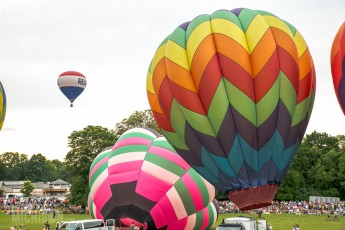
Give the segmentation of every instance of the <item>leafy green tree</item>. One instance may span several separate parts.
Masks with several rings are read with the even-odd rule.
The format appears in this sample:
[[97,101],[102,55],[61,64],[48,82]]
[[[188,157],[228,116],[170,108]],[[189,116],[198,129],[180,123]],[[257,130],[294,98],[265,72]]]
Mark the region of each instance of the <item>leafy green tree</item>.
[[54,170],[54,178],[53,180],[61,179],[65,181],[68,181],[71,175],[70,171],[68,170],[68,166],[64,163],[66,162],[62,162],[56,159],[49,161],[50,165],[51,163]]
[[7,179],[6,178],[6,174],[5,176],[6,172],[6,168],[5,165],[0,158],[0,181],[3,180]]
[[54,168],[52,164],[46,159],[46,157],[39,153],[40,154],[34,154],[27,163],[26,178],[30,180],[30,181],[37,182],[41,181],[45,182],[54,180]]
[[280,200],[294,200],[295,197],[298,196],[297,192],[302,186],[304,182],[303,176],[301,174],[298,170],[290,169],[287,173],[283,181],[279,187],[275,199]]
[[162,133],[161,132],[156,123],[153,117],[151,110],[145,110],[143,111],[137,111],[135,112],[127,118],[124,119],[120,122],[115,125],[115,140],[116,140],[126,131],[133,128],[138,127],[144,127],[152,129],[158,132],[158,133]]
[[345,135],[337,135],[336,138],[337,138],[339,143],[339,147],[344,150],[345,150]]
[[67,165],[63,162],[61,167],[58,171],[58,177],[56,178],[61,179],[70,183],[70,181],[72,174],[70,170],[69,169],[68,165]]
[[319,191],[325,196],[339,196],[339,192],[338,190],[340,187],[338,173],[339,170],[338,165],[340,153],[334,149],[322,155],[318,160],[315,166],[309,169],[309,176],[310,180],[314,185],[315,188]]
[[7,180],[24,180],[26,177],[25,173],[26,165],[28,161],[28,158],[26,154],[20,154],[17,152],[6,152],[2,154],[1,153],[0,158],[4,164],[6,169],[5,178]]
[[34,187],[30,180],[26,180],[28,181],[24,182],[23,188],[20,191],[25,197],[29,197],[31,193],[34,189]]
[[71,175],[68,181],[72,185],[71,189],[71,193],[69,203],[81,205],[84,207],[86,206],[89,191],[88,182],[89,169],[93,160],[100,152],[106,148],[114,145],[114,140],[115,138],[114,133],[106,128],[99,126],[88,126],[82,130],[78,131],[74,131],[68,138],[68,144],[71,149],[67,154],[65,158],[65,163]]
[[339,157],[339,161],[338,168],[339,169],[337,174],[339,181],[340,188],[339,189],[339,194],[343,201],[345,197],[345,150],[344,148]]
[[[336,137],[330,135],[326,133],[319,133],[315,131],[312,134],[306,135],[302,142],[298,152],[288,172],[298,172],[301,176],[301,183],[295,178],[291,178],[288,180],[297,181],[292,184],[287,184],[288,175],[284,180],[278,193],[280,196],[289,194],[293,194],[293,200],[308,200],[310,195],[325,196],[340,196],[342,199],[341,178],[342,170],[341,161],[341,156],[343,155],[344,149],[345,137],[340,135]],[[297,186],[293,187],[294,184],[300,184]],[[343,193],[345,196],[345,188]]]
[[314,131],[310,134],[306,135],[304,139],[303,140],[303,145],[308,148],[315,147],[316,147],[323,150],[323,152],[327,152],[333,149],[338,150],[339,148],[339,139],[324,132],[323,133],[319,133],[315,131]]
[[316,165],[316,164],[318,160],[322,155],[324,151],[318,147],[316,146],[306,146],[303,141],[301,145],[301,146],[295,158],[292,163],[291,168],[292,168],[298,171],[302,174],[303,178],[308,178],[308,170]]

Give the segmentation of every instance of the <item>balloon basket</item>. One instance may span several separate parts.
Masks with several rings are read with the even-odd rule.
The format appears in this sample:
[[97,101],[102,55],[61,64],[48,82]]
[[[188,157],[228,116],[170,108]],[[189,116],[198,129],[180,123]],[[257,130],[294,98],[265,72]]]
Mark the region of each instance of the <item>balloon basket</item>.
[[236,204],[241,211],[246,210],[250,210],[269,206],[271,205],[278,188],[278,185],[272,184],[270,185],[260,186],[246,189],[238,190],[230,192],[227,194],[228,198]]

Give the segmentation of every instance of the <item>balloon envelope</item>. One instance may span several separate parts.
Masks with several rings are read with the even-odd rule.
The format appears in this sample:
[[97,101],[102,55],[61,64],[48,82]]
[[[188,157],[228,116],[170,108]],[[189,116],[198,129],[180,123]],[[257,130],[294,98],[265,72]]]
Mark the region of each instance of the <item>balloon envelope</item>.
[[73,103],[76,98],[83,92],[87,84],[86,79],[84,75],[78,72],[74,71],[66,71],[60,75],[57,82],[59,87],[62,92],[68,99],[71,103],[71,108],[73,105]]
[[191,168],[173,149],[163,137],[157,137],[157,134],[147,129],[137,128],[127,131],[121,136],[112,149],[105,150],[96,157],[91,165],[89,177],[90,192],[89,197],[89,208],[91,216],[95,218],[111,219],[121,219],[130,218],[142,223],[147,222],[149,229],[206,229],[211,227],[217,219],[218,213],[218,205],[214,202],[215,192],[214,187]]
[[6,100],[6,96],[5,91],[1,82],[0,83],[0,131],[4,123],[6,112],[7,103]]
[[208,15],[201,15],[179,26],[161,43],[154,56],[150,65],[147,77],[147,95],[155,120],[166,138],[175,149],[197,172],[223,192],[243,210],[270,205],[279,185],[283,179],[299,147],[306,129],[313,106],[315,90],[315,72],[313,62],[306,43],[295,27],[268,12],[246,9],[235,9],[231,11],[220,10]]
[[331,68],[334,88],[338,101],[344,114],[345,114],[345,59],[345,21],[338,30],[333,42],[331,52]]

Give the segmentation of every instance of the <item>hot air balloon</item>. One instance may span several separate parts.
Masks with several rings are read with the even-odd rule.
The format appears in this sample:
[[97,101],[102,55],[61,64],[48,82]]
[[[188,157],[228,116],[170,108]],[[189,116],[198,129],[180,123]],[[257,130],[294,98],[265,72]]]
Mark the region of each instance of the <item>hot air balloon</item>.
[[5,91],[1,82],[0,83],[0,131],[4,123],[6,112],[6,107],[7,105],[6,100],[6,96]]
[[76,98],[83,92],[85,88],[87,83],[86,79],[84,75],[78,72],[74,71],[66,71],[59,75],[57,82],[59,87],[62,92],[68,99],[71,102],[70,107],[73,107],[73,103]]
[[257,208],[270,205],[276,193],[278,186],[283,179],[302,141],[312,110],[316,85],[313,61],[302,35],[289,23],[268,12],[245,9],[220,10],[208,15],[202,15],[177,27],[160,45],[151,62],[147,76],[147,96],[155,119],[163,134],[176,151],[201,175],[232,200],[242,210]]
[[333,80],[333,83],[337,98],[341,108],[344,114],[345,114],[345,76],[344,78],[345,72],[345,22],[344,22],[339,29],[335,37],[332,45],[331,54],[331,68]]
[[104,150],[94,160],[90,168],[89,181],[90,190],[88,202],[89,212],[93,218],[124,220],[130,218],[140,223],[146,222],[149,229],[208,229],[216,222],[218,214],[218,206],[215,202],[215,188],[203,178],[180,157],[163,137],[158,137],[154,131],[142,128],[135,128],[127,131],[120,137],[112,149]]

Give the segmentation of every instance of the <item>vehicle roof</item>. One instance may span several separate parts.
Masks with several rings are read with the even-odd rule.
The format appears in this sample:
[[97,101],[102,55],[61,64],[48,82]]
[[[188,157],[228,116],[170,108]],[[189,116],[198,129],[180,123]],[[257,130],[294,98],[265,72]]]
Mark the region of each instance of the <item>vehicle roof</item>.
[[255,218],[247,217],[230,217],[232,218],[227,218],[224,220],[232,220],[247,221],[251,221],[255,220]]
[[63,224],[68,223],[74,223],[87,222],[102,221],[103,223],[103,219],[85,219],[83,220],[77,220],[65,222],[63,222]]
[[217,226],[228,227],[230,227],[243,226],[239,223],[223,223]]

